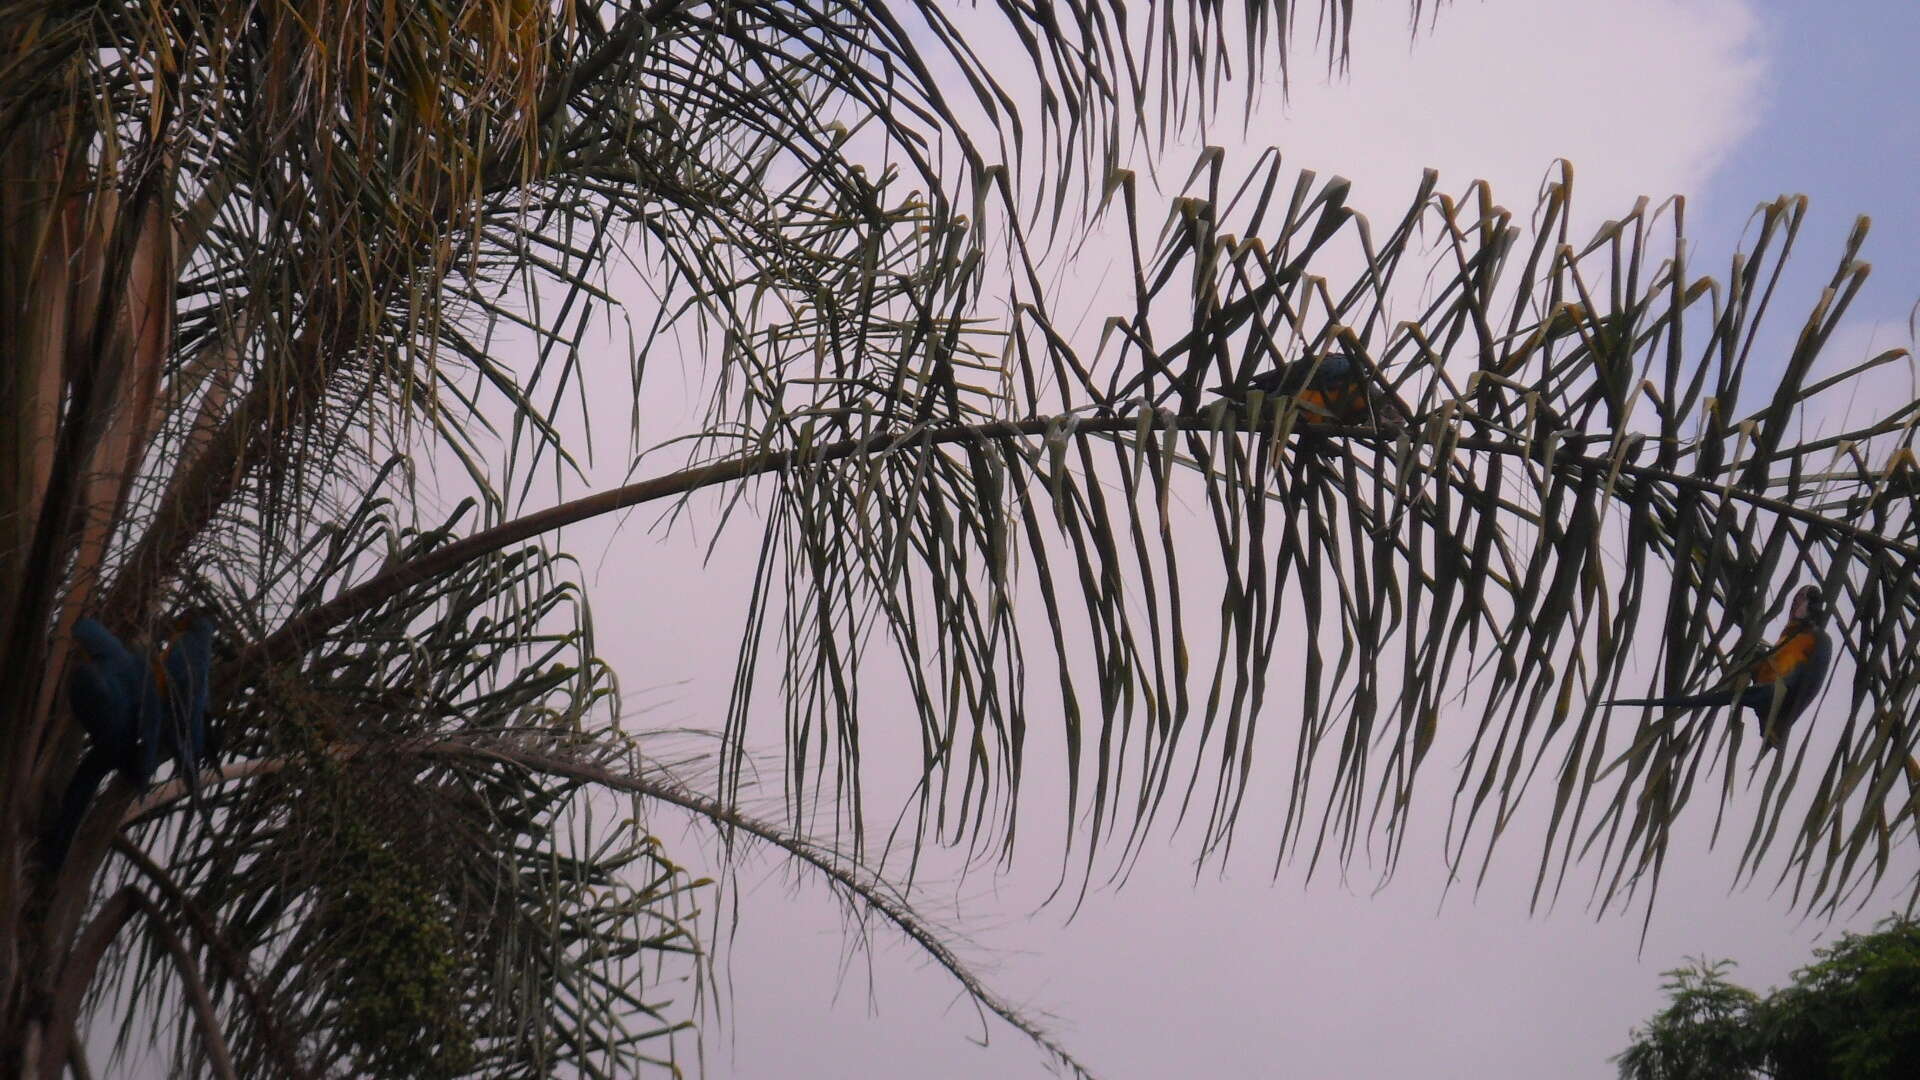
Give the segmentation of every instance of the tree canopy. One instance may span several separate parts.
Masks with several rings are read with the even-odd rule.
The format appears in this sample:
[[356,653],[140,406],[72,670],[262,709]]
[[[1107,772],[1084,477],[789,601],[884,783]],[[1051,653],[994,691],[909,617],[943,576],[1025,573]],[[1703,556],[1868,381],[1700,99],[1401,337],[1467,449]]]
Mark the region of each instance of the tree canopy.
[[1920,1060],[1920,923],[1894,917],[1870,934],[1845,933],[1834,943],[1816,950],[1816,961],[1796,971],[1790,984],[1762,997],[1727,980],[1731,962],[1700,962],[1666,973],[1670,1005],[1634,1031],[1629,1047],[1614,1059],[1623,1080],[1868,1080],[1890,1080],[1910,1074],[1913,1061]]

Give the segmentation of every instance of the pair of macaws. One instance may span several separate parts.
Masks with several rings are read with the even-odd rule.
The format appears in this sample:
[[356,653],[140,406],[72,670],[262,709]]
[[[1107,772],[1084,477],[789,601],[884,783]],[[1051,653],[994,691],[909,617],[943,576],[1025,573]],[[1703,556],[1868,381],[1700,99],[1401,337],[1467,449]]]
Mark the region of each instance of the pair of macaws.
[[162,653],[149,657],[137,655],[96,619],[80,618],[72,631],[83,657],[77,657],[67,685],[72,710],[91,740],[63,797],[48,843],[48,865],[60,866],[99,783],[116,770],[137,790],[145,790],[157,771],[163,754],[174,761],[177,774],[197,789],[198,773],[210,758],[206,724],[215,623],[206,612],[196,611],[180,616]]
[[1717,689],[1698,694],[1608,701],[1608,705],[1663,707],[1715,707],[1731,704],[1753,710],[1758,718],[1763,749],[1783,750],[1792,723],[1811,704],[1823,684],[1831,659],[1831,641],[1821,626],[1824,602],[1818,586],[1805,586],[1795,594],[1783,632],[1772,647],[1749,665],[1744,686],[1736,679]]
[[[1832,644],[1821,626],[1823,599],[1819,586],[1806,586],[1795,595],[1786,626],[1774,646],[1749,666],[1744,683],[1733,678],[1720,688],[1698,694],[1608,701],[1608,705],[1663,707],[1716,707],[1731,704],[1754,710],[1759,718],[1763,749],[1779,750],[1784,746],[1790,726],[1818,694],[1830,665]],[[1395,400],[1349,354],[1333,353],[1317,358],[1302,358],[1250,377],[1243,383],[1213,387],[1213,392],[1239,401],[1253,388],[1269,395],[1292,394],[1309,421],[1351,425],[1375,425],[1386,431],[1405,425],[1405,417]]]
[[[1763,749],[1780,750],[1792,724],[1818,694],[1830,665],[1832,644],[1821,626],[1824,601],[1819,586],[1807,586],[1796,592],[1785,629],[1773,647],[1747,667],[1746,680],[1731,679],[1720,688],[1697,694],[1608,701],[1608,705],[1663,707],[1716,707],[1731,704],[1752,709],[1759,717]],[[1372,424],[1389,431],[1406,423],[1397,402],[1349,354],[1335,353],[1300,359],[1247,378],[1244,383],[1213,387],[1213,392],[1238,401],[1252,388],[1269,395],[1292,394],[1309,421],[1354,425]]]

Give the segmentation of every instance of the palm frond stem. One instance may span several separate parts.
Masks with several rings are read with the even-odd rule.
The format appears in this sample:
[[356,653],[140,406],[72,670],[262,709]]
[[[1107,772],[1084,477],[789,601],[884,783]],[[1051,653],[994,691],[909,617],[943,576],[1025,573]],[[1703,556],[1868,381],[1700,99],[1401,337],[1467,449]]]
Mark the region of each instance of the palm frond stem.
[[[487,760],[631,795],[683,809],[721,828],[737,830],[776,847],[809,866],[884,919],[955,979],[976,1003],[1018,1031],[1076,1077],[1093,1080],[1094,1074],[1023,1011],[991,989],[893,885],[876,871],[822,843],[770,823],[689,788],[666,775],[650,777],[550,751],[530,750],[514,743],[509,732],[459,736],[427,742],[335,743],[319,750],[325,756],[346,762],[367,754],[385,759],[442,757]],[[189,796],[189,784],[177,779],[155,787],[128,806],[121,820],[123,829],[164,812]],[[234,762],[206,772],[199,781],[202,788],[229,781],[270,775],[296,764],[287,757]],[[123,840],[115,848],[131,854],[138,851]],[[548,732],[531,732],[536,739],[552,741]]]
[[[278,657],[298,653],[300,643],[449,570],[564,526],[664,498],[686,495],[711,486],[870,454],[892,446],[926,446],[1042,436],[1057,432],[1069,437],[1133,435],[1141,424],[1131,417],[1045,418],[895,430],[841,440],[824,446],[749,454],[592,494],[491,527],[392,567],[289,620],[269,637],[243,648],[229,678]],[[1717,480],[1626,461],[1621,458],[1559,453],[1552,458],[1556,467],[1631,476],[1775,513],[1911,562],[1920,563],[1920,548],[1799,505]],[[1447,444],[1457,449],[1515,457],[1533,457],[1535,450],[1530,444],[1481,436],[1448,438]],[[1299,422],[1293,429],[1303,435],[1384,441],[1394,438],[1371,427]],[[1221,430],[1219,420],[1205,416],[1152,416],[1150,429],[1207,432]]]

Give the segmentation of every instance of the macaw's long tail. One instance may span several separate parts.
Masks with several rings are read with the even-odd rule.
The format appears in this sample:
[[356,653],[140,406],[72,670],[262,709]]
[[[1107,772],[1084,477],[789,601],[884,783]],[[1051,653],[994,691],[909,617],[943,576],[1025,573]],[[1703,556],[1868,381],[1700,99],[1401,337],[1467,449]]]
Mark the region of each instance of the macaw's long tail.
[[200,814],[209,828],[216,828],[216,823],[206,799],[202,781],[202,770],[210,757],[206,752],[204,731],[196,732],[173,732],[171,751],[174,761],[176,778],[180,780],[185,788],[189,805]]
[[1726,705],[1733,700],[1732,694],[1726,690],[1690,695],[1682,695],[1652,698],[1628,699],[1614,699],[1603,703],[1609,706],[1691,707],[1700,707]]
[[49,870],[56,872],[63,864],[72,842],[100,783],[113,769],[107,755],[95,747],[83,756],[63,796],[59,810],[45,841],[45,859]]

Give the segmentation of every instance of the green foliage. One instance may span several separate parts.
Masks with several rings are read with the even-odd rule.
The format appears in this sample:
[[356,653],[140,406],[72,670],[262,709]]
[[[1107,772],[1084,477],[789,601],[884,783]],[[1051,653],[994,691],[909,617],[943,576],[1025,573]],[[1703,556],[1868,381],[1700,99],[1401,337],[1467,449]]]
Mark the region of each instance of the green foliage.
[[474,1033],[464,1014],[464,988],[471,983],[471,973],[460,970],[465,954],[450,924],[451,906],[419,865],[404,859],[350,808],[336,823],[336,842],[340,847],[332,898],[322,922],[340,930],[332,951],[343,1035],[353,1048],[356,1072],[370,1076],[439,1078],[461,1075],[475,1064]]
[[1728,960],[1709,964],[1703,959],[1687,967],[1666,972],[1663,986],[1672,1002],[1634,1034],[1632,1046],[1616,1058],[1622,1080],[1747,1080],[1760,1060],[1760,1045],[1749,1015],[1759,999],[1753,993],[1726,981],[1725,972],[1733,966]]
[[[688,899],[702,888],[633,819],[588,830],[596,807],[582,782],[521,767],[511,756],[530,746],[565,760],[608,761],[626,742],[587,722],[613,699],[611,674],[587,655],[588,636],[567,561],[524,547],[420,583],[310,643],[299,661],[273,664],[230,699],[222,720],[235,758],[268,766],[248,783],[221,785],[207,796],[220,830],[183,829],[166,816],[132,830],[138,842],[167,847],[176,886],[222,925],[225,946],[253,958],[261,977],[214,966],[205,976],[216,999],[236,1003],[226,1037],[242,1074],[288,1074],[289,1046],[310,1060],[351,1062],[353,1074],[389,1077],[546,1076],[591,1062],[671,1062],[673,1037],[690,1024],[647,993],[658,982],[702,977]],[[433,529],[409,528],[391,492],[401,473],[383,469],[368,497],[312,531],[283,559],[221,576],[247,611],[269,610],[274,596],[320,596],[390,560],[418,557],[444,547],[472,508],[463,504]],[[143,979],[168,961],[155,943],[143,943],[114,974]],[[161,1010],[189,1046],[191,1014]]]
[[1817,961],[1795,972],[1793,983],[1770,996],[1759,1009],[1755,1026],[1762,1032],[1774,1076],[1780,1080],[1891,1080],[1912,1076],[1920,1061],[1920,922],[1901,919],[1869,935],[1844,934],[1836,944],[1816,950]]
[[1795,972],[1792,983],[1763,998],[1726,980],[1730,961],[1705,962],[1665,973],[1670,1004],[1633,1033],[1629,1047],[1615,1058],[1622,1080],[1747,1080],[1758,1076],[1777,1080],[1906,1080],[1920,1058],[1920,922],[1894,918],[1873,934],[1843,934],[1837,943],[1816,950],[1817,961]]

